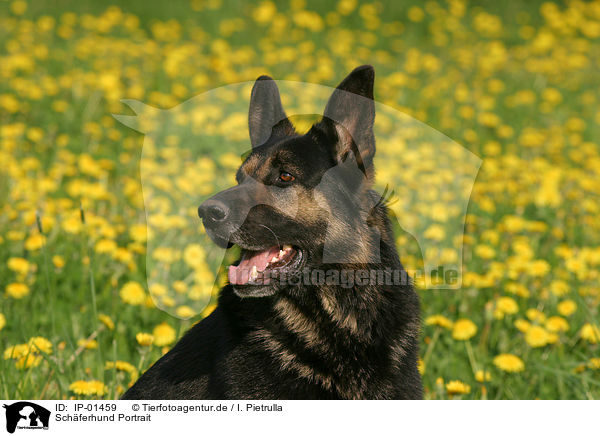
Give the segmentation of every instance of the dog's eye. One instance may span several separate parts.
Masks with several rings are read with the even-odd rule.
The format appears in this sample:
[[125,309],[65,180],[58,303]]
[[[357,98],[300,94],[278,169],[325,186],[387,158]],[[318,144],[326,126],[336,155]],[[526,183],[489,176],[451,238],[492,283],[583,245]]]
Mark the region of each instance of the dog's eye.
[[283,182],[291,182],[296,179],[295,178],[294,176],[287,172],[281,172],[279,176],[279,180]]

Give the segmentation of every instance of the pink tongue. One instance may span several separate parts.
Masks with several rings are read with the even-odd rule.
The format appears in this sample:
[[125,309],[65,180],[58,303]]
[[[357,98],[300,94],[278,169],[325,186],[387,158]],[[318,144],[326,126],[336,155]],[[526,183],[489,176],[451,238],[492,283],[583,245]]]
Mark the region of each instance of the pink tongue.
[[250,280],[250,275],[254,265],[259,273],[265,269],[271,259],[279,254],[279,247],[276,246],[262,251],[249,252],[245,252],[238,266],[229,266],[228,275],[230,284],[239,285],[247,284]]

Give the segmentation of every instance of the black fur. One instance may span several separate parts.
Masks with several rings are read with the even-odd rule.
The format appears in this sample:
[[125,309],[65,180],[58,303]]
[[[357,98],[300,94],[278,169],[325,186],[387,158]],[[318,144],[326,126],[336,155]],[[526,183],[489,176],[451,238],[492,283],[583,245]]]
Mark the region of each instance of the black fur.
[[[226,285],[221,292],[218,306],[211,315],[196,325],[164,356],[149,369],[125,395],[122,399],[420,399],[422,395],[421,377],[417,369],[419,322],[419,300],[409,281],[398,284],[364,284],[345,287],[338,284],[273,282],[264,284]],[[301,278],[302,271],[325,270],[397,270],[406,278],[395,247],[394,236],[385,205],[370,187],[373,179],[374,136],[373,69],[368,65],[356,69],[338,86],[325,109],[324,118],[305,135],[298,135],[285,115],[275,82],[264,76],[257,80],[251,96],[249,124],[253,150],[238,172],[238,185],[217,195],[203,204],[199,212],[212,239],[222,246],[238,245],[245,250],[260,250],[276,244],[291,244],[298,249],[297,264],[289,272],[291,277]],[[282,194],[269,200],[249,191],[250,180],[281,189]],[[283,212],[289,189],[294,189],[299,207],[292,217]],[[338,263],[325,263],[324,247],[349,260]],[[282,171],[295,176],[291,184],[278,178]],[[248,202],[248,215],[236,216],[236,209],[244,210],[243,203]],[[314,198],[317,191],[327,200],[326,207]],[[379,259],[369,255],[379,252]]]

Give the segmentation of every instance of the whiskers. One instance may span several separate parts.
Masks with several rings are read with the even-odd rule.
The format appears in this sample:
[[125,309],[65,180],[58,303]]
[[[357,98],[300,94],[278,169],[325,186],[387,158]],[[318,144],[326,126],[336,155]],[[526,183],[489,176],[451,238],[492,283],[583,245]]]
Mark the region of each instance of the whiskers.
[[395,191],[390,189],[388,184],[386,186],[378,201],[376,203],[371,209],[375,209],[380,206],[388,207],[395,203],[400,199],[395,195]]

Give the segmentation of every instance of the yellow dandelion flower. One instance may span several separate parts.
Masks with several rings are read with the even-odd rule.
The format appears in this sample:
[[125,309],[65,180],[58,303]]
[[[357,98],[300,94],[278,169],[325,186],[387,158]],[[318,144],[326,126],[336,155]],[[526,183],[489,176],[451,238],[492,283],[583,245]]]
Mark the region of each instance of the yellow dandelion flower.
[[493,360],[494,365],[503,371],[508,372],[522,372],[525,368],[524,362],[516,355],[505,353],[507,354],[501,354],[495,357]]
[[487,260],[494,258],[496,254],[495,250],[491,246],[482,244],[475,246],[475,253],[479,258]]
[[504,314],[508,314],[508,315],[517,313],[519,309],[517,302],[513,298],[509,297],[500,297],[496,302],[496,306],[497,310],[498,310]]
[[337,10],[340,14],[344,15],[348,15],[349,14],[356,8],[357,4],[357,0],[340,0],[337,5]]
[[600,342],[600,329],[598,326],[590,324],[591,323],[587,323],[583,325],[580,334],[581,338],[593,344]]
[[135,366],[128,362],[122,361],[117,361],[113,363],[115,364],[114,365],[117,370],[129,372],[137,373],[137,368],[136,370]]
[[108,315],[104,314],[100,313],[102,314],[98,314],[98,320],[110,330],[114,330],[115,325],[113,321]]
[[160,303],[165,307],[174,307],[176,303],[174,299],[172,297],[168,296],[164,296],[160,299]]
[[573,257],[566,260],[565,265],[569,271],[575,273],[579,276],[585,274],[587,268],[584,259],[580,257]]
[[190,299],[194,301],[198,301],[204,298],[205,299],[209,299],[211,295],[210,288],[207,286],[195,285],[190,288],[188,295]]
[[529,321],[522,319],[517,319],[516,321],[515,319],[514,325],[520,332],[524,333],[531,327],[531,323]]
[[204,310],[202,313],[202,316],[205,317],[209,316],[216,308],[217,307],[216,304],[212,303],[214,304],[209,304]]
[[0,313],[0,332],[6,325],[6,319],[4,314]]
[[600,369],[600,358],[591,358],[588,362],[587,366],[591,369],[598,370]]
[[143,244],[136,242],[132,242],[128,244],[127,243],[127,248],[133,252],[139,254],[145,254],[146,252],[146,248]]
[[424,375],[426,370],[426,366],[424,361],[419,357],[418,359],[417,366],[418,370],[421,375]]
[[535,348],[544,346],[548,344],[549,340],[549,336],[547,331],[543,327],[534,325],[528,329],[525,333],[525,339],[528,345]]
[[42,356],[38,355],[34,353],[32,353],[18,359],[15,363],[16,369],[26,369],[39,366],[42,360]]
[[158,261],[163,263],[170,264],[174,262],[179,259],[180,253],[172,248],[168,247],[158,247],[154,249],[152,254],[152,258]]
[[76,234],[80,233],[83,228],[83,224],[80,219],[80,218],[75,216],[71,216],[63,221],[62,223],[62,227],[65,232],[72,234]]
[[30,347],[26,344],[17,344],[19,345],[9,346],[4,350],[3,357],[5,360],[10,359],[17,359],[27,355],[31,352]]
[[504,218],[504,226],[508,232],[512,233],[516,233],[521,231],[525,226],[526,222],[523,218],[519,216],[509,215]]
[[107,361],[105,364],[105,370],[117,369],[115,370],[129,373],[131,381],[135,381],[138,377],[139,374],[137,368],[129,362],[117,360],[118,361]]
[[543,323],[546,319],[546,315],[537,309],[533,308],[531,308],[526,311],[526,315],[529,320],[533,322]]
[[95,339],[89,340],[84,338],[77,341],[77,345],[80,347],[84,347],[86,349],[97,349],[98,345],[98,343]]
[[175,313],[179,318],[186,319],[190,318],[196,315],[196,312],[190,307],[186,305],[182,305],[177,308]]
[[548,318],[545,324],[547,330],[554,333],[567,331],[569,329],[569,325],[567,321],[563,318],[559,316],[553,316]]
[[198,244],[189,244],[185,249],[183,254],[183,258],[186,263],[192,268],[197,268],[199,264],[205,261],[205,253],[203,248]]
[[112,254],[116,251],[118,247],[116,242],[114,240],[108,239],[101,239],[96,243],[95,247],[95,251],[100,254]]
[[547,274],[550,270],[550,266],[548,262],[544,260],[534,260],[527,265],[527,270],[530,275],[536,277],[541,277]]
[[150,285],[149,290],[152,295],[157,296],[163,296],[167,294],[167,290],[166,286],[163,285],[158,283],[154,283]]
[[128,304],[133,305],[140,305],[144,303],[146,296],[144,290],[140,284],[134,281],[130,281],[123,286],[120,291],[120,296],[123,301]]
[[34,251],[38,250],[44,245],[45,241],[45,237],[42,235],[38,233],[36,233],[27,238],[24,245],[27,251]]
[[120,247],[118,247],[112,255],[114,259],[126,264],[130,264],[133,260],[133,253],[126,248]]
[[145,224],[135,224],[131,226],[129,230],[129,234],[132,240],[136,242],[141,243],[146,242],[147,238],[147,228]]
[[427,317],[425,320],[425,325],[434,325],[439,326],[445,328],[449,330],[453,328],[453,322],[449,319],[442,315],[437,314]]
[[454,323],[452,331],[452,337],[456,340],[467,340],[473,337],[477,332],[477,326],[471,320],[467,319],[459,319]]
[[491,380],[491,375],[489,371],[479,370],[475,372],[475,378],[477,382],[482,383],[486,382]]
[[559,297],[563,296],[569,292],[569,288],[568,284],[564,281],[560,280],[555,280],[550,283],[550,289],[553,294]]
[[409,19],[410,20],[414,22],[420,22],[424,19],[425,15],[424,11],[420,8],[417,6],[413,6],[408,10],[407,14]]
[[147,295],[144,302],[144,306],[151,309],[156,307],[152,296],[148,295]]
[[173,282],[173,289],[178,293],[186,293],[188,289],[188,287],[186,283],[180,280]]
[[530,294],[529,290],[523,285],[519,283],[517,283],[511,282],[506,285],[506,291],[510,293],[515,294],[521,297],[525,298],[529,298]]
[[52,354],[52,343],[47,339],[43,337],[37,336],[39,337],[34,337],[30,338],[28,342],[28,346],[35,352],[39,352],[47,354]]
[[78,380],[69,385],[69,389],[73,392],[78,395],[87,396],[95,396],[93,395],[101,396],[106,394],[108,390],[105,385],[101,382],[96,380],[86,381],[82,380]]
[[426,231],[425,229],[424,236],[425,238],[430,239],[437,241],[442,241],[445,237],[445,233],[444,228],[440,225],[436,224],[432,224]]
[[9,269],[22,275],[26,275],[30,267],[30,263],[26,259],[18,257],[8,258],[7,265]]
[[470,393],[471,389],[472,388],[468,385],[458,380],[452,380],[454,381],[449,381],[446,385],[446,390],[449,395],[459,395],[466,394]]
[[22,0],[16,0],[11,3],[10,7],[11,11],[12,12],[16,15],[23,15],[26,11],[28,6],[26,1]]
[[136,334],[136,339],[139,345],[144,346],[150,346],[152,345],[154,341],[154,337],[151,333],[140,332]]
[[11,230],[6,233],[6,237],[8,240],[17,241],[21,240],[23,239],[25,235],[24,232],[19,231],[15,230]]
[[260,5],[253,10],[252,15],[253,19],[257,22],[263,24],[270,22],[277,12],[276,6],[273,2],[269,1],[263,1]]
[[561,302],[557,305],[557,309],[560,315],[567,317],[573,314],[577,309],[577,304],[572,300],[565,300]]
[[15,299],[20,299],[28,295],[29,295],[30,291],[28,286],[22,283],[11,283],[6,286],[6,295]]
[[176,337],[176,332],[174,328],[168,325],[165,321],[155,327],[153,331],[154,340],[154,344],[159,347],[167,346],[171,344],[175,341]]
[[61,269],[64,267],[65,263],[65,261],[63,257],[59,255],[54,255],[52,258],[52,262],[56,269]]

